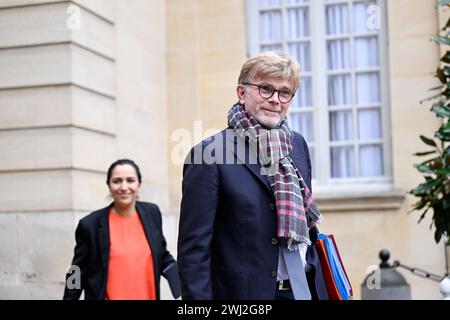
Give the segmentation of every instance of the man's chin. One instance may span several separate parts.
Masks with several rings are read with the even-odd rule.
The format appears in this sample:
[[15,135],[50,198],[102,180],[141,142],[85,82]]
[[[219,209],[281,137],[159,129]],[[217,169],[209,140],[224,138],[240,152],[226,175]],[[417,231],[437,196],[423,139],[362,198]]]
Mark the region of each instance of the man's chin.
[[266,129],[273,129],[278,127],[280,123],[280,121],[274,120],[262,119],[257,121]]

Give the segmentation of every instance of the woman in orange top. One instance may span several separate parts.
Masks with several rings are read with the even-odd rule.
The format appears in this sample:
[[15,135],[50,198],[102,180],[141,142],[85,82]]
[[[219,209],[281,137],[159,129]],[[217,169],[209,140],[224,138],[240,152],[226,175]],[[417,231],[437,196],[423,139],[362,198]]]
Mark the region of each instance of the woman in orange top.
[[176,299],[180,294],[177,264],[166,248],[166,242],[162,232],[161,212],[155,204],[136,201],[142,178],[139,168],[133,161],[126,159],[115,161],[109,168],[106,181],[114,201],[107,207],[94,212],[80,220],[75,233],[76,243],[72,265],[66,276],[66,284],[64,294],[64,299],[77,300],[84,289],[85,299],[94,300],[123,300],[127,299],[140,300],[155,300],[160,298],[160,274],[167,278],[173,295]]

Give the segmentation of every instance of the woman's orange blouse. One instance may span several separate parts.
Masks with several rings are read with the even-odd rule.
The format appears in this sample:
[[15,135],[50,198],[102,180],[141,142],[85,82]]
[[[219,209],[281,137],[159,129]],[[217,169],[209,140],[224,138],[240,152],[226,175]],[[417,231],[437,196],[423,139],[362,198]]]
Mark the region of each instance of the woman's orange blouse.
[[153,261],[151,250],[140,219],[137,213],[130,216],[121,216],[111,209],[109,215],[110,251],[106,293],[106,300],[156,300],[156,296],[155,279]]

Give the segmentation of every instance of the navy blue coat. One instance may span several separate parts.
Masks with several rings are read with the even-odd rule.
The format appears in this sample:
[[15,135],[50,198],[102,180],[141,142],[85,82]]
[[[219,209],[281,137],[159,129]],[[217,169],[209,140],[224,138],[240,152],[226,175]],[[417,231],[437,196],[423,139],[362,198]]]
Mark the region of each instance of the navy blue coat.
[[[178,245],[178,263],[183,299],[262,299],[271,300],[275,298],[278,263],[279,241],[277,234],[277,216],[274,196],[266,176],[261,174],[261,167],[245,142],[230,134],[233,129],[226,129],[201,143],[192,149],[186,160],[183,172],[182,197]],[[307,144],[300,134],[294,133],[292,157],[308,186],[311,190],[311,163]],[[315,247],[310,245],[307,252],[307,262],[312,265],[312,270],[307,274],[313,298],[328,299]],[[201,153],[213,156],[200,158]]]

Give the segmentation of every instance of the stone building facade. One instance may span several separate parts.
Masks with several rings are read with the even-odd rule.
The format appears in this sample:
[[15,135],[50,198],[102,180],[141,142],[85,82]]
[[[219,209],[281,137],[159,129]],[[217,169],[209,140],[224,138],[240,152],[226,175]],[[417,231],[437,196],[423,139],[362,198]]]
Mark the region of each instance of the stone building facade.
[[[235,87],[239,70],[248,53],[248,6],[245,0],[128,0],[0,0],[0,299],[59,299],[62,295],[64,276],[73,252],[75,226],[80,218],[110,201],[105,183],[106,168],[117,158],[132,158],[141,166],[144,180],[139,198],[158,203],[164,215],[164,230],[170,250],[175,255],[181,187],[183,149],[177,153],[179,142],[177,132],[188,132],[191,139],[189,146],[226,125],[226,113],[236,99]],[[441,18],[432,1],[414,0],[393,0],[387,2],[384,14],[387,19],[389,118],[390,163],[392,168],[391,189],[360,191],[341,187],[340,192],[317,192],[316,197],[326,219],[320,231],[335,234],[355,292],[355,299],[359,298],[359,288],[369,266],[378,264],[378,250],[388,248],[395,259],[437,273],[444,273],[445,258],[442,244],[436,245],[426,220],[417,226],[418,216],[406,214],[414,200],[405,193],[422,179],[412,166],[418,161],[412,154],[425,148],[418,139],[419,134],[431,135],[440,123],[419,101],[427,96],[427,90],[437,82],[430,76],[439,63],[439,48],[429,40],[437,31]],[[403,273],[412,287],[412,299],[440,299],[438,284]],[[162,298],[170,299],[168,288],[163,280]]]

